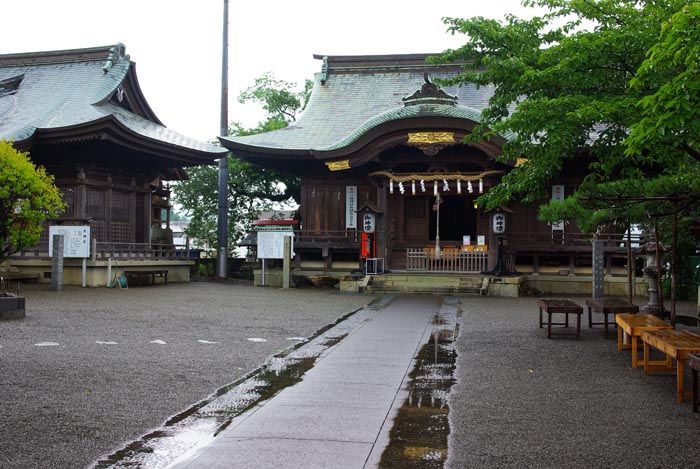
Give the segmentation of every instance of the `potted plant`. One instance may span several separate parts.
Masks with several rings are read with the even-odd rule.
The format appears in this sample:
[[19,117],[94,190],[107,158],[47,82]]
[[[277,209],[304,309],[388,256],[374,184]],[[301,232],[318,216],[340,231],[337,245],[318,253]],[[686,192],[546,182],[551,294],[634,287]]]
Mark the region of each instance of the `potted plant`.
[[43,167],[36,167],[29,158],[28,153],[19,152],[8,142],[0,140],[0,278],[0,319],[8,319],[24,317],[24,298],[8,290],[9,282],[6,278],[9,269],[8,258],[21,249],[36,245],[44,228],[44,222],[49,218],[56,217],[65,206],[61,193],[55,185],[53,176],[47,174]]

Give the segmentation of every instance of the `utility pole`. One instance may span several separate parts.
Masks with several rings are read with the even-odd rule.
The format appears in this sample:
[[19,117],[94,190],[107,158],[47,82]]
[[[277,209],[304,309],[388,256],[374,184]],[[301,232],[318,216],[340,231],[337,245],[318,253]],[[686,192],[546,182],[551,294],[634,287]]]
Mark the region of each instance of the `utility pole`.
[[[228,158],[228,154],[219,159],[218,190],[218,215],[217,220],[218,236],[217,277],[225,279],[227,275],[228,241],[228,214],[227,210],[228,178],[228,169],[227,164]],[[228,0],[224,0],[223,27],[222,74],[221,101],[220,132],[220,136],[227,136],[228,128],[228,17],[229,15]]]

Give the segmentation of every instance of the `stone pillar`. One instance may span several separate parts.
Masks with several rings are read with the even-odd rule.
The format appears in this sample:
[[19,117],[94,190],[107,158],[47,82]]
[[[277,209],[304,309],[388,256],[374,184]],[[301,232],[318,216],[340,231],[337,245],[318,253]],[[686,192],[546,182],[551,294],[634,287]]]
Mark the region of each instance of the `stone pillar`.
[[604,246],[604,241],[595,239],[593,242],[592,249],[592,265],[593,283],[592,288],[593,298],[599,299],[604,297],[604,279],[605,269]]
[[63,264],[64,240],[64,235],[53,235],[52,256],[52,265],[51,290],[54,291],[62,291]]

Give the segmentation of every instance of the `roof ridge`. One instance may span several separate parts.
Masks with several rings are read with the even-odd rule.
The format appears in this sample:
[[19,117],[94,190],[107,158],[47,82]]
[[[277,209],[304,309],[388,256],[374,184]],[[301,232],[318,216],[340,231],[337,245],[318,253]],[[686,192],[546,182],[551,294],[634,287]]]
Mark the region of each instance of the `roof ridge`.
[[25,65],[48,65],[62,63],[93,62],[98,61],[105,61],[112,51],[118,51],[121,57],[129,57],[124,55],[125,47],[122,43],[111,44],[111,45],[77,49],[71,49],[51,51],[45,51],[18,53],[12,54],[0,54],[0,67],[18,66]]

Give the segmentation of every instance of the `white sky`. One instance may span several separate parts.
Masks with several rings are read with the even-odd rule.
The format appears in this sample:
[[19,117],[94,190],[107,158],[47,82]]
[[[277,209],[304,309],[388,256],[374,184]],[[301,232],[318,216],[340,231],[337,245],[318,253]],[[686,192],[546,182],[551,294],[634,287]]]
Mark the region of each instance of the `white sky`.
[[[3,2],[1,10],[0,54],[68,49],[101,46],[121,42],[137,65],[136,70],[144,94],[152,109],[165,125],[190,137],[208,141],[218,135],[220,114],[223,0],[122,0],[115,2],[100,0],[20,0]],[[292,0],[243,1],[229,0],[229,121],[240,121],[246,126],[254,126],[264,116],[258,107],[238,104],[238,94],[269,70],[278,79],[297,83],[300,89],[305,79],[312,79],[322,64],[312,54],[351,55],[433,53],[460,46],[466,38],[448,34],[441,18],[483,16],[501,19],[507,12],[529,17],[532,10],[523,8],[518,0],[433,0],[428,2],[412,0],[356,0],[344,3],[316,0]]]

